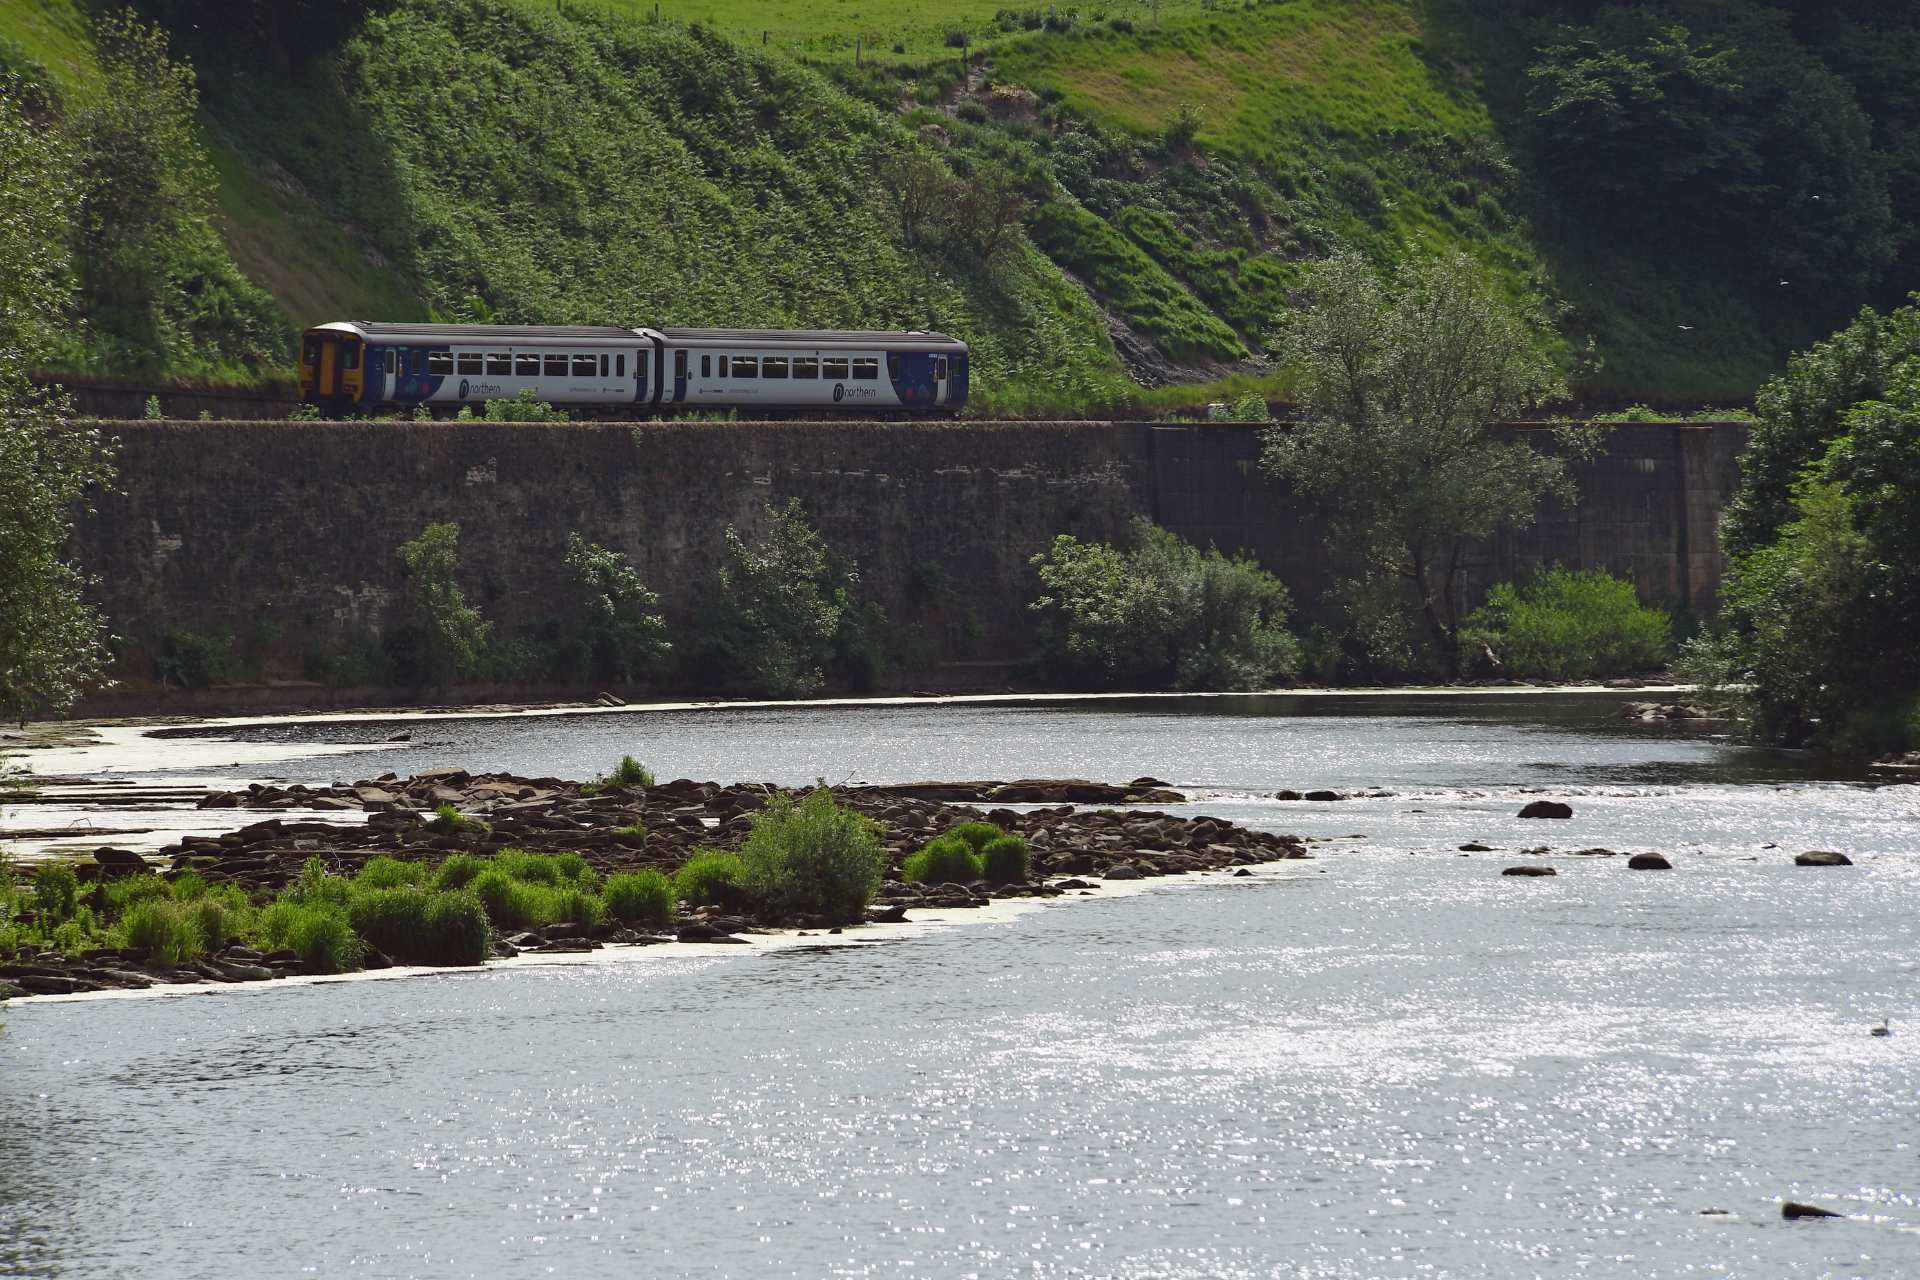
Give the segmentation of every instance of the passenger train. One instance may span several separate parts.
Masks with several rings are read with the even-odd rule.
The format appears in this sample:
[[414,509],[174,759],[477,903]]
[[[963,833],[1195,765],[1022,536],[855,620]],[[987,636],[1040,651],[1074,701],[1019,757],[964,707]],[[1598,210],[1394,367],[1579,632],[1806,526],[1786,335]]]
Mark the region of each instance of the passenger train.
[[577,412],[605,416],[656,415],[692,410],[794,411],[953,411],[965,403],[968,385],[968,346],[939,333],[562,327],[334,322],[304,332],[298,373],[302,399],[330,414],[368,414],[425,405],[441,414],[499,399],[515,399],[528,387],[536,399]]

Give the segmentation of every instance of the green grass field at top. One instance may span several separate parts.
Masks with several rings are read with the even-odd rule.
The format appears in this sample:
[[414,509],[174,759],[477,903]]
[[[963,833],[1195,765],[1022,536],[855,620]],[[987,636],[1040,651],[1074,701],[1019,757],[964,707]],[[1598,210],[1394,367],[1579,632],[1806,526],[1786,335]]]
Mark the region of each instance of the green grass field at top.
[[[936,4],[923,0],[657,0],[657,12],[663,20],[704,23],[743,44],[764,46],[819,60],[852,61],[857,53],[883,59],[906,58],[916,63],[958,52],[945,46],[947,31],[967,30],[974,51],[1000,47],[1027,35],[999,33],[993,22],[994,14],[1003,9],[1048,11],[1050,5],[1024,0],[950,0]],[[1153,0],[1077,0],[1054,6],[1063,14],[1072,9],[1083,22],[1103,22],[1112,17],[1124,17],[1142,26],[1152,25]],[[656,0],[562,0],[567,8],[608,10],[642,17],[656,12]],[[1200,0],[1165,0],[1159,10],[1163,23],[1204,12]],[[529,5],[549,5],[553,0],[522,0]],[[905,46],[901,55],[893,52],[895,42]]]
[[1160,31],[1142,28],[1092,39],[1046,34],[1009,41],[993,55],[999,76],[1061,93],[1072,106],[1103,125],[1139,134],[1153,132],[1184,102],[1203,113],[1199,139],[1286,169],[1286,157],[1275,151],[1295,123],[1311,118],[1354,140],[1403,132],[1443,132],[1457,137],[1491,130],[1485,106],[1459,78],[1423,59],[1421,10],[1413,0],[1297,0],[1255,8],[1178,13],[1164,17]]
[[96,74],[86,11],[80,0],[0,0],[0,40],[16,43],[28,58],[46,68],[64,89],[78,86]]

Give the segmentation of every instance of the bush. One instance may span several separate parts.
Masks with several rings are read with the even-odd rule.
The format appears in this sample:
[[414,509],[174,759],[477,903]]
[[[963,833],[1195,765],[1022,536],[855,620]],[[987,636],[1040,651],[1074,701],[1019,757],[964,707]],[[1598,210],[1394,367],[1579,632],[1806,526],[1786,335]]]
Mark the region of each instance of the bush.
[[490,825],[482,820],[464,815],[452,803],[442,803],[436,807],[434,818],[428,821],[426,825],[436,831],[446,834],[453,834],[465,832],[484,833],[491,831]]
[[316,856],[305,859],[300,877],[282,892],[282,898],[300,905],[325,906],[343,910],[353,897],[353,887],[350,881],[331,873],[323,859]]
[[253,911],[244,894],[237,886],[225,885],[181,904],[198,931],[206,950],[216,950],[224,946],[229,938],[245,935],[250,929]]
[[1469,616],[1462,628],[1466,660],[1472,661],[1474,640],[1491,650],[1508,674],[1521,677],[1574,680],[1662,668],[1672,657],[1671,620],[1665,611],[1641,606],[1632,582],[1611,577],[1604,569],[1571,572],[1557,565],[1539,572],[1523,587],[1501,583],[1490,590],[1485,604]]
[[493,864],[495,869],[517,881],[531,884],[554,885],[569,877],[563,875],[556,858],[547,855],[533,854],[517,849],[507,849],[494,857]]
[[880,884],[885,863],[879,823],[837,805],[823,781],[796,806],[785,792],[774,792],[767,805],[753,816],[753,831],[740,848],[741,883],[748,896],[761,910],[777,915],[800,914],[825,916],[832,925],[858,924]]
[[430,882],[433,889],[440,891],[452,891],[464,888],[491,865],[488,859],[465,853],[457,853],[445,860],[435,871]]
[[33,878],[35,907],[56,921],[64,921],[74,914],[78,889],[77,875],[70,864],[62,862],[47,862],[36,868]]
[[576,663],[601,676],[630,681],[657,675],[671,647],[665,638],[667,624],[657,610],[659,596],[647,590],[624,556],[570,534],[566,562],[574,588],[582,594],[582,623],[575,638]]
[[239,673],[240,661],[233,651],[234,638],[230,632],[223,630],[210,637],[180,628],[169,628],[162,636],[155,662],[164,684],[170,681],[189,691],[212,685],[230,683]]
[[1016,835],[1002,835],[986,843],[980,850],[979,857],[984,878],[995,884],[1004,884],[1024,881],[1029,877],[1030,855],[1026,840]]
[[1113,17],[1108,20],[1108,25],[1115,33],[1130,34],[1134,31],[1134,24],[1128,19],[1124,17]]
[[652,771],[629,755],[624,755],[617,767],[604,779],[607,784],[618,786],[637,786],[650,788],[656,785],[656,778]]
[[491,422],[563,422],[569,420],[569,412],[538,400],[532,387],[523,387],[516,399],[508,400],[490,400],[485,403],[484,420]]
[[674,877],[674,891],[678,898],[694,906],[711,905],[734,908],[745,905],[745,893],[741,886],[743,868],[739,859],[732,854],[711,850],[696,850]]
[[433,893],[409,886],[364,892],[350,906],[347,918],[355,933],[399,962],[424,964],[479,964],[486,958],[490,948],[489,919],[477,896],[467,892]]
[[1035,663],[1063,683],[1112,687],[1234,690],[1267,688],[1299,670],[1299,645],[1281,625],[1291,601],[1284,586],[1249,558],[1228,558],[1212,547],[1205,554],[1143,517],[1135,521],[1136,549],[1125,553],[1105,544],[1082,544],[1068,534],[1058,536],[1049,552],[1033,557],[1045,594],[1030,607],[1042,613],[1041,644]]
[[407,886],[420,886],[428,881],[428,870],[423,864],[404,862],[385,856],[377,856],[366,863],[355,879],[356,888],[364,890],[384,890]]
[[948,835],[936,839],[906,859],[903,870],[904,879],[912,882],[933,884],[953,882],[965,884],[983,878],[984,870],[980,860],[966,842]]
[[750,548],[732,527],[725,534],[731,564],[720,567],[703,589],[689,658],[702,682],[722,692],[785,698],[805,697],[820,687],[847,602],[845,591],[832,589],[827,548],[796,497],[783,510],[767,506],[768,534]]
[[359,969],[364,964],[366,945],[354,932],[343,909],[325,900],[301,901],[285,895],[262,912],[260,926],[269,948],[291,948],[303,963],[318,973],[338,973]]
[[617,874],[609,877],[602,893],[602,898],[607,914],[627,924],[648,923],[661,927],[672,925],[676,915],[675,882],[656,870],[645,869],[640,871]]
[[203,954],[204,938],[194,912],[194,904],[178,903],[166,899],[152,898],[134,904],[123,917],[121,929],[127,946],[147,948],[150,962],[176,967],[190,962]]
[[569,883],[586,891],[592,891],[598,887],[598,878],[584,858],[578,852],[566,852],[553,856],[552,860],[555,872],[561,882]]

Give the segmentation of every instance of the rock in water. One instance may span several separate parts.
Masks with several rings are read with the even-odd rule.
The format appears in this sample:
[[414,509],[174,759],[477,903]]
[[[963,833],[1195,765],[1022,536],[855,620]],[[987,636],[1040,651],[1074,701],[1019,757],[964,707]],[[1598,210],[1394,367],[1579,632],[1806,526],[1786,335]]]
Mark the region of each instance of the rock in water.
[[1135,880],[1143,878],[1142,874],[1139,869],[1130,864],[1120,863],[1108,869],[1103,878],[1107,880]]
[[1835,851],[1810,851],[1795,856],[1795,864],[1799,866],[1852,866],[1851,860],[1845,854]]
[[1283,789],[1275,793],[1274,799],[1285,801],[1298,801],[1302,799],[1301,793],[1291,789]]
[[1493,847],[1485,845],[1476,841],[1465,844],[1458,847],[1461,852],[1477,852],[1494,851]]
[[1329,790],[1316,790],[1305,793],[1304,799],[1308,801],[1325,802],[1339,801],[1343,798],[1336,792]]
[[1526,805],[1517,816],[1527,819],[1569,819],[1574,815],[1571,807],[1564,803],[1545,800],[1537,800]]
[[1627,863],[1628,869],[1639,870],[1661,870],[1672,869],[1672,864],[1663,856],[1657,853],[1643,853],[1632,856]]
[[1782,1217],[1787,1219],[1810,1218],[1834,1218],[1846,1216],[1843,1214],[1799,1202],[1787,1201],[1782,1206]]
[[1557,871],[1552,867],[1532,865],[1519,865],[1503,869],[1502,874],[1506,876],[1521,876],[1528,877],[1551,876],[1557,875]]

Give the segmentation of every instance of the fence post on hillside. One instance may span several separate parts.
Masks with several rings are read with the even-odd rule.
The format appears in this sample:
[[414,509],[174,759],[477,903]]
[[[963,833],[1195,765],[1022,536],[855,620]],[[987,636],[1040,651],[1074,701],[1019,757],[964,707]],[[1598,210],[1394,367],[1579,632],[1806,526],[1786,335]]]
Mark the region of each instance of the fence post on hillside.
[[856,69],[859,69],[861,64],[861,38],[856,36]]

